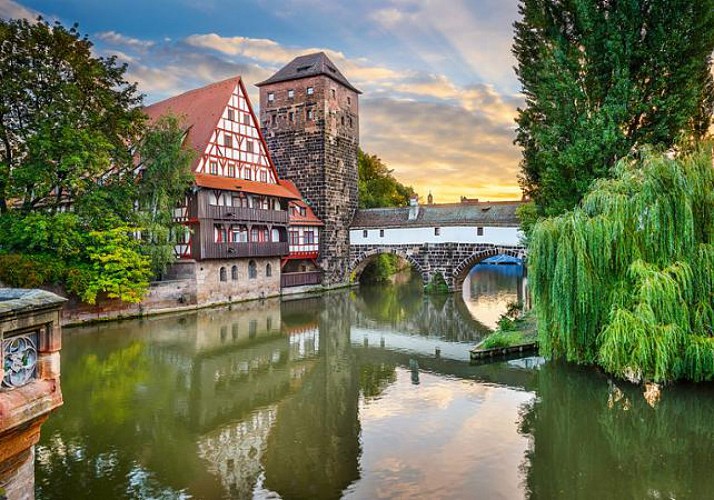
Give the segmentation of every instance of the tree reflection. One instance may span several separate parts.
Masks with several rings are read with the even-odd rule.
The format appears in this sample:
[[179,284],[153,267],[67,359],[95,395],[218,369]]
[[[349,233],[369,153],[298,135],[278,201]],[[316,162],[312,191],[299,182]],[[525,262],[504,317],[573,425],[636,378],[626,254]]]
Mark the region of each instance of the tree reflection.
[[714,387],[681,385],[666,389],[661,401],[653,408],[644,399],[641,388],[622,383],[614,384],[593,370],[548,363],[538,373],[538,399],[523,410],[521,432],[532,437],[533,442],[524,466],[529,497],[535,499],[566,498],[708,498],[714,490],[714,477],[710,472],[714,455]]

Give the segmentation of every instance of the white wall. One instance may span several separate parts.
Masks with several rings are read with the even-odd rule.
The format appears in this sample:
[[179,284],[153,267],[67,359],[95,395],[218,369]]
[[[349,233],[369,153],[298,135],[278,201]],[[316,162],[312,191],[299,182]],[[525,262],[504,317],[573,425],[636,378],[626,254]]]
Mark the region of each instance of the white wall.
[[390,228],[384,229],[384,236],[380,237],[380,229],[368,229],[367,237],[363,237],[363,229],[350,229],[350,245],[404,244],[445,243],[455,242],[462,243],[478,243],[514,246],[520,245],[522,234],[519,228],[513,227],[495,227],[483,226],[483,236],[477,235],[477,227],[471,226],[440,227],[440,236],[435,236],[435,227],[421,228],[414,227],[406,228]]

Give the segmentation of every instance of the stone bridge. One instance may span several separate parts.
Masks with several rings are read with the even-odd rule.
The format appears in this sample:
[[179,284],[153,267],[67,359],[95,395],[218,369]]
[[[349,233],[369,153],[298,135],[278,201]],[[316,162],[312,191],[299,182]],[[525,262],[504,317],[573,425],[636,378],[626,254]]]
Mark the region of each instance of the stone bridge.
[[479,202],[475,200],[463,200],[459,203],[418,205],[418,199],[413,199],[409,207],[366,209],[356,211],[350,230],[349,270],[353,279],[358,279],[367,264],[380,253],[390,253],[398,255],[409,262],[421,275],[426,286],[439,273],[451,291],[459,289],[472,267],[485,259],[499,255],[504,255],[524,261],[526,249],[521,245],[522,237],[517,210],[522,203],[518,201],[502,202]]
[[424,284],[430,283],[437,273],[441,274],[450,290],[459,290],[473,266],[490,257],[505,255],[524,261],[526,256],[526,249],[522,246],[511,246],[482,243],[453,243],[392,244],[385,242],[384,244],[350,245],[350,270],[354,280],[357,280],[368,264],[378,255],[384,253],[395,254],[409,262],[421,276]]

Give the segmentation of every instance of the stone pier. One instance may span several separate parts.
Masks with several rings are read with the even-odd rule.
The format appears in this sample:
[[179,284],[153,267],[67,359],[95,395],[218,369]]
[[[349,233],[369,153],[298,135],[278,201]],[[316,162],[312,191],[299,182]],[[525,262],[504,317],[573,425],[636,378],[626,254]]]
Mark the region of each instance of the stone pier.
[[41,425],[47,418],[50,412],[62,404],[62,396],[60,386],[60,353],[61,345],[60,310],[66,299],[42,290],[0,289],[0,398],[0,498],[5,497],[9,500],[34,499],[34,446],[39,440]]

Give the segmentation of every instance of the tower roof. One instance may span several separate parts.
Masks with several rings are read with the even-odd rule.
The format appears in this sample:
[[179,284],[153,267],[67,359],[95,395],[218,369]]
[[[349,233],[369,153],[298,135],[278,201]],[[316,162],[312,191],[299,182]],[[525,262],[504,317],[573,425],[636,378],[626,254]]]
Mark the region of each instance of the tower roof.
[[275,83],[322,75],[327,76],[346,87],[361,95],[361,91],[354,87],[336,67],[324,52],[318,52],[298,57],[294,59],[276,73],[266,80],[255,84],[259,87]]

